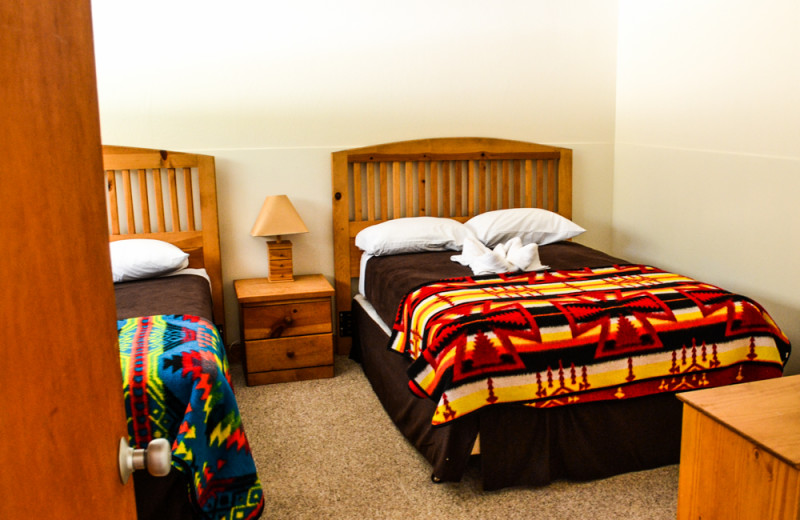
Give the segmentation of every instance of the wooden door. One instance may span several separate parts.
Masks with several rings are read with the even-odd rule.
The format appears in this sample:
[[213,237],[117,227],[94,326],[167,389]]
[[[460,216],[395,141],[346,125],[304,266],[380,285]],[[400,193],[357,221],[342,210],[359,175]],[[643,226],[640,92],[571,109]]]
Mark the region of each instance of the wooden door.
[[0,519],[136,519],[132,482],[124,486],[119,481],[117,457],[119,439],[126,434],[108,247],[99,124],[89,0],[17,0],[0,2],[0,259]]

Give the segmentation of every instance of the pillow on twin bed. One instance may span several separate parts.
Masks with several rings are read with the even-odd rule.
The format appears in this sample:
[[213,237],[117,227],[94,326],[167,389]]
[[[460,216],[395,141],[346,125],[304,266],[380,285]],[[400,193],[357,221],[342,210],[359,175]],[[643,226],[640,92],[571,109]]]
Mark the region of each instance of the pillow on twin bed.
[[523,245],[533,243],[543,245],[572,238],[586,231],[570,220],[556,213],[538,208],[515,208],[487,212],[477,215],[466,222],[465,226],[470,229],[481,242],[488,247],[493,247],[498,244],[506,242],[514,237],[520,237]]
[[460,250],[466,237],[475,236],[465,225],[453,219],[433,217],[408,217],[390,220],[365,228],[356,235],[355,244],[364,252],[374,256],[416,252],[456,250]]
[[173,244],[158,240],[150,239],[128,239],[110,242],[110,249],[113,279],[114,283],[161,276],[187,267],[189,262],[189,255]]

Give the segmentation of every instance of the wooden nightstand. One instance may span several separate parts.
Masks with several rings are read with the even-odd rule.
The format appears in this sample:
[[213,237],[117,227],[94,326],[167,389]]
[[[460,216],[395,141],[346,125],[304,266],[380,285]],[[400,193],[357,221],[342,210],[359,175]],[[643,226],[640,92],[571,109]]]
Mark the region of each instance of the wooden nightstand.
[[247,385],[253,385],[333,377],[333,347],[331,298],[335,291],[322,275],[302,275],[295,277],[295,281],[271,283],[267,278],[236,280],[234,284],[239,305],[241,336],[244,347],[244,367]]

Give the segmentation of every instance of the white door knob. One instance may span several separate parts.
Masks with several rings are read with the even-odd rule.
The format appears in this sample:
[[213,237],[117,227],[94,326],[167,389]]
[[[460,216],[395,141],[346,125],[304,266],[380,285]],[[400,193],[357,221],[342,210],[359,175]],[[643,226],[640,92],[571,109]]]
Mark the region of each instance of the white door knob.
[[135,449],[130,447],[126,438],[121,438],[119,450],[119,465],[120,477],[123,484],[127,483],[130,476],[135,470],[147,469],[150,474],[157,477],[165,476],[170,473],[172,455],[169,442],[164,438],[155,439],[149,443],[146,449]]

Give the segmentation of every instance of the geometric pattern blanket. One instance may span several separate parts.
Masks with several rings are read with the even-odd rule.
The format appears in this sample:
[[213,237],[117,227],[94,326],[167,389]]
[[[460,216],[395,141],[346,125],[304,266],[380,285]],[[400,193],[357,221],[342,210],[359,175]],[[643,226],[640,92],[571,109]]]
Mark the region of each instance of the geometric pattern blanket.
[[486,406],[502,403],[518,403],[535,407],[548,407],[602,400],[619,399],[723,385],[780,376],[790,352],[789,340],[759,303],[709,284],[649,266],[626,265],[572,270],[513,273],[457,278],[426,284],[408,293],[400,303],[389,347],[413,360],[408,370],[410,389],[420,397],[432,399],[438,405],[431,424],[441,425]]
[[187,475],[191,483],[187,492],[196,510],[203,518],[225,520],[259,518],[263,509],[263,493],[246,437],[231,384],[223,345],[216,327],[205,319],[193,316],[159,315],[118,320],[120,358],[128,423],[129,441],[132,447],[143,448],[154,438],[166,438],[172,445],[172,466]]

